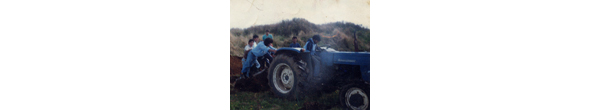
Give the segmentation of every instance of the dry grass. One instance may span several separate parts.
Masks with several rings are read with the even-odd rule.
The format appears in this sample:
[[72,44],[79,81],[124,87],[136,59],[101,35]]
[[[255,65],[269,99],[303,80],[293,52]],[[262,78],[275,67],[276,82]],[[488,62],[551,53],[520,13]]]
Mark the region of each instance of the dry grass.
[[323,36],[322,41],[318,45],[324,46],[328,45],[337,50],[342,51],[354,51],[354,32],[356,32],[358,40],[358,46],[360,51],[370,51],[370,29],[348,22],[338,22],[316,25],[301,18],[295,18],[292,20],[284,20],[279,23],[264,25],[254,26],[244,29],[234,28],[230,29],[230,55],[235,56],[243,56],[243,49],[249,39],[255,34],[259,36],[261,40],[265,30],[269,29],[273,35],[274,41],[274,47],[278,48],[290,46],[292,37],[296,36],[301,46],[304,46],[306,40],[317,34]]
[[[312,33],[298,36],[298,41],[303,47],[306,41],[306,40],[312,37],[312,35],[318,34],[322,36],[322,41],[318,45],[324,46],[329,44],[333,48],[340,51],[354,51],[354,40],[352,35],[347,35],[336,30],[335,34],[330,35],[323,33]],[[247,41],[250,39],[253,34],[236,36],[236,33],[231,32],[230,35],[230,55],[242,57],[243,53],[243,48],[247,45]],[[277,48],[286,47],[290,45],[292,41],[292,36],[286,36],[273,34],[274,40],[274,47]],[[359,38],[358,42],[359,46],[359,50],[364,51],[369,51],[370,45]],[[259,35],[259,39],[262,39],[263,34]]]

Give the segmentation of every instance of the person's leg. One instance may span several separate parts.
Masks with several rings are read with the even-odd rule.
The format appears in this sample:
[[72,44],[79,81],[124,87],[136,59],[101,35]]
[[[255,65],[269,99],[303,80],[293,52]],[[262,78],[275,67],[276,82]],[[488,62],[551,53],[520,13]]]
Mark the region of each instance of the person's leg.
[[268,61],[265,62],[265,67],[271,66],[270,65],[270,64],[273,60],[272,56],[270,54],[266,54],[264,55],[265,57]]
[[247,75],[248,70],[249,70],[252,65],[252,62],[253,64],[256,60],[256,57],[252,54],[251,53],[247,55],[249,56],[246,58],[244,64],[243,62],[242,75]]
[[254,60],[254,64],[256,65],[256,68],[260,68],[261,65],[260,64],[258,61],[259,60]]
[[[260,57],[257,57],[256,62],[258,62],[261,66],[265,63],[265,59],[264,61],[265,58],[264,55]],[[263,65],[263,67],[264,67],[264,66]]]
[[316,56],[312,56],[312,60],[314,68],[313,73],[314,71],[314,75],[320,77],[320,69],[319,71],[320,67],[320,58],[319,58]]
[[313,68],[314,64],[313,66],[313,60],[311,56],[307,55],[306,57],[305,55],[303,59],[307,59],[303,61],[306,63],[305,70],[309,76],[310,77],[312,77],[313,71],[312,72]]

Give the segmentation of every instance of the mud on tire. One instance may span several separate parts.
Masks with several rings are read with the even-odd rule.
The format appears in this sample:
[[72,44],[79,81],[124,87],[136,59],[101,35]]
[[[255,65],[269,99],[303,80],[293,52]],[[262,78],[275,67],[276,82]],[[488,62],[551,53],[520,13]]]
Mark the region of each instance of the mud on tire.
[[271,64],[268,70],[268,81],[272,92],[277,96],[286,99],[291,100],[296,99],[300,99],[303,97],[300,85],[298,84],[302,83],[305,79],[299,74],[303,74],[299,68],[298,69],[299,63],[295,62],[293,57],[286,55],[278,55]]

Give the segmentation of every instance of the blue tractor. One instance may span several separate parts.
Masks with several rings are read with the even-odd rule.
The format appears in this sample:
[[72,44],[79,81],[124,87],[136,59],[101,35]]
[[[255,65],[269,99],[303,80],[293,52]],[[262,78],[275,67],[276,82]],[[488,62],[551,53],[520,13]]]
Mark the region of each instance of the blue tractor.
[[[277,96],[283,98],[292,100],[314,95],[323,92],[332,92],[339,89],[340,103],[346,108],[360,110],[365,110],[370,108],[369,102],[370,56],[370,52],[347,52],[337,51],[328,47],[320,47],[312,54],[309,52],[305,52],[300,48],[279,48],[275,54],[274,59],[268,69],[268,74],[267,78],[271,91]],[[319,64],[312,63],[315,57],[318,59]]]

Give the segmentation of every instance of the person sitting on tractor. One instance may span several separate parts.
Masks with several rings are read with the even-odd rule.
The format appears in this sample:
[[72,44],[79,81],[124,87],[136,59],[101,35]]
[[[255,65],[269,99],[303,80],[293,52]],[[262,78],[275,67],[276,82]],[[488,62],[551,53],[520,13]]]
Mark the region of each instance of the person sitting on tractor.
[[292,40],[292,42],[289,47],[302,47],[300,45],[297,41],[297,37],[293,37]]
[[320,59],[316,53],[318,47],[317,44],[321,39],[321,36],[319,35],[314,35],[313,37],[307,40],[307,42],[304,47],[301,51],[306,52],[310,52],[311,60],[307,61],[310,62],[308,63],[313,65],[311,66],[309,66],[314,68],[314,73],[319,73]]
[[256,45],[258,45],[258,46],[250,51],[247,56],[246,60],[243,64],[242,73],[244,75],[248,78],[251,77],[249,71],[252,65],[256,60],[257,62],[257,58],[265,55],[269,52],[276,52],[277,50],[278,49],[274,48],[271,46],[273,42],[273,39],[269,38],[268,38],[264,40],[266,41],[262,41]]
[[314,35],[312,38],[308,39],[305,45],[302,50],[302,51],[309,52],[310,52],[311,56],[312,55],[316,54],[314,53],[317,49],[317,47],[318,49],[317,44],[321,39],[320,40],[321,36],[319,35]]

